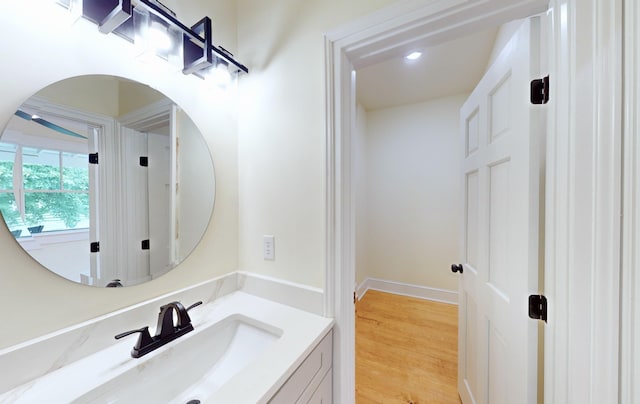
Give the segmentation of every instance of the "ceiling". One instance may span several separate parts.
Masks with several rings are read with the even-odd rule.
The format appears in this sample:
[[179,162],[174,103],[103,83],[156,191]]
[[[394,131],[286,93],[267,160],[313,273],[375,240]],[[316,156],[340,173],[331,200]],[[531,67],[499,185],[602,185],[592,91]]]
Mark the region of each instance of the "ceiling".
[[475,33],[471,35],[430,47],[418,47],[414,50],[422,52],[422,57],[414,61],[409,61],[402,58],[395,58],[357,70],[356,89],[358,102],[367,110],[373,110],[426,101],[443,97],[471,92],[483,75],[489,62],[498,31],[498,27]]

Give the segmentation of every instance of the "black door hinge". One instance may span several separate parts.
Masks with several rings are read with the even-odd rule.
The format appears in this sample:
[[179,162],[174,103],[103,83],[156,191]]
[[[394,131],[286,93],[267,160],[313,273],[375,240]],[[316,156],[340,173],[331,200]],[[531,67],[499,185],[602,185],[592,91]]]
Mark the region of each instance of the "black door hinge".
[[98,153],[92,153],[88,155],[89,163],[90,164],[99,164],[99,160]]
[[100,251],[100,249],[99,242],[94,242],[90,243],[90,252],[92,253],[96,253]]
[[547,298],[543,295],[529,295],[529,317],[532,319],[541,320],[547,322]]
[[139,161],[139,165],[143,167],[148,167],[148,157],[146,156],[140,156]]
[[146,239],[148,240],[142,240],[141,243],[141,249],[144,250],[149,250],[150,248],[150,240]]
[[541,79],[535,79],[531,81],[530,88],[531,89],[530,100],[532,104],[546,104],[549,100],[549,75]]

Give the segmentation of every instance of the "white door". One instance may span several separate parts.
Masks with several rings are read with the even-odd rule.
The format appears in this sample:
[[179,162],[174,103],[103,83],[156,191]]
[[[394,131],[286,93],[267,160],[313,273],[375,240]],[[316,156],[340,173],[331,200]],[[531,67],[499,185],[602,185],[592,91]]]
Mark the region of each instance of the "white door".
[[124,185],[123,196],[125,203],[125,228],[121,230],[125,238],[125,248],[126,266],[123,270],[124,274],[120,279],[126,279],[130,285],[146,281],[151,279],[150,275],[149,250],[143,250],[141,244],[143,240],[149,239],[149,204],[148,181],[148,168],[140,165],[140,156],[148,156],[148,134],[124,127],[122,128],[124,149],[123,180]]
[[525,20],[461,108],[461,128],[464,140],[464,187],[465,193],[463,244],[462,254],[464,271],[460,279],[458,388],[464,404],[534,404],[537,396],[537,322],[528,318],[528,295],[537,292],[540,179],[539,145],[541,133],[540,106],[530,105],[529,82],[539,74],[540,20],[536,17]]
[[[100,217],[99,213],[101,208],[99,194],[100,187],[99,180],[100,179],[98,164],[88,164],[89,176],[89,202],[90,227],[89,236],[90,242],[98,242],[100,239]],[[83,283],[93,285],[95,280],[99,278],[101,271],[101,256],[99,252],[90,254],[90,269],[87,277],[81,275],[81,280]],[[97,153],[99,150],[99,144],[101,137],[101,129],[97,128],[88,128],[89,135],[89,153]]]
[[148,149],[149,165],[147,170],[148,178],[148,196],[150,255],[150,273],[153,278],[165,273],[172,269],[172,264],[170,253],[172,247],[170,222],[171,214],[171,159],[170,136],[163,134],[159,134],[148,132]]

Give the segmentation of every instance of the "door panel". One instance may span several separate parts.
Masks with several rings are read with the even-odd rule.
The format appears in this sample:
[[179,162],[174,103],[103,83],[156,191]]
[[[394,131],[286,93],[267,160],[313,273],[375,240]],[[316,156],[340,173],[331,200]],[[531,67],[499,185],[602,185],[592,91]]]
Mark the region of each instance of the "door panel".
[[468,203],[466,205],[466,226],[467,232],[465,232],[466,240],[466,255],[465,260],[472,268],[477,266],[478,260],[478,244],[477,240],[478,226],[478,205],[476,202],[478,199],[478,186],[479,176],[477,171],[475,171],[467,174],[466,185],[466,194],[468,197]]
[[508,368],[508,346],[506,339],[496,327],[489,323],[489,330],[490,330],[488,351],[489,357],[489,397],[488,402],[494,404],[509,404],[507,386],[505,382],[508,378],[506,373]]
[[509,198],[509,176],[510,162],[506,161],[495,165],[489,168],[489,227],[488,231],[489,243],[489,254],[488,281],[501,293],[505,295],[509,289],[508,284],[508,269],[507,254],[503,253],[508,250],[508,237],[509,233],[508,224]]
[[149,235],[148,169],[139,165],[139,156],[148,156],[148,137],[146,133],[123,127],[122,129],[124,149],[123,150],[125,163],[123,168],[124,196],[125,204],[126,228],[122,236],[125,240],[124,249],[126,260],[126,275],[121,279],[127,279],[132,284],[150,280],[149,251],[141,249],[141,240],[148,239]]
[[466,313],[464,322],[466,330],[464,341],[465,341],[465,345],[464,376],[465,388],[473,392],[477,392],[479,388],[479,384],[477,376],[478,370],[478,361],[477,363],[478,354],[476,348],[476,343],[479,337],[477,315],[477,305],[471,296],[467,295],[465,300],[465,310],[462,310]]
[[[148,148],[149,166],[147,170],[148,176],[148,203],[149,217],[166,219],[172,217],[171,206],[171,153],[170,136],[152,133],[148,133]],[[150,275],[154,278],[165,273],[171,269],[173,265],[170,255],[171,249],[171,235],[170,220],[149,220],[149,231],[150,249],[149,253],[150,269]]]
[[460,276],[459,367],[458,387],[463,403],[494,404],[509,403],[534,404],[537,396],[537,323],[527,317],[528,294],[537,291],[539,190],[538,142],[541,134],[533,132],[533,127],[543,127],[536,122],[536,112],[529,103],[529,82],[539,71],[533,71],[539,60],[539,18],[531,18],[523,22],[462,107],[460,119],[464,144],[464,188],[465,192],[463,242],[464,271]]
[[489,122],[491,135],[490,140],[492,142],[503,134],[507,133],[510,127],[510,117],[509,112],[512,100],[511,99],[511,76],[509,72],[490,93],[490,100],[488,106],[490,110],[490,118]]
[[466,157],[478,150],[479,144],[479,139],[480,125],[478,112],[476,109],[466,120],[466,146],[467,144],[466,153]]

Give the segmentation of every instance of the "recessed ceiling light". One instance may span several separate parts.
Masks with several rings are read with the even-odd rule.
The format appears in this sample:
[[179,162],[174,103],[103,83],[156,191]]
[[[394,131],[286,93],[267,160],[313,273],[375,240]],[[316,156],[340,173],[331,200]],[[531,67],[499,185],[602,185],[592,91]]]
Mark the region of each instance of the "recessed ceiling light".
[[408,60],[415,60],[419,59],[422,55],[422,53],[417,51],[415,51],[405,56],[405,59]]

